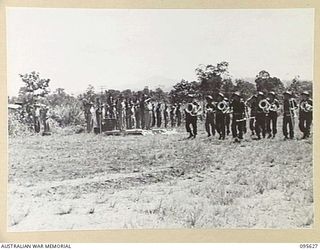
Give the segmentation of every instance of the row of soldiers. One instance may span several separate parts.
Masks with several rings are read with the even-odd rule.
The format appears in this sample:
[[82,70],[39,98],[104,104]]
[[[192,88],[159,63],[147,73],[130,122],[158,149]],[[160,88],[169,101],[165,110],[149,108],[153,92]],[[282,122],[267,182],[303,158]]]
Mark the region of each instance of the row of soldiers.
[[[205,109],[206,118],[205,121],[205,127],[209,137],[214,136],[216,131],[222,141],[230,132],[230,122],[231,124],[231,130],[233,138],[237,141],[243,140],[243,136],[247,131],[247,121],[249,121],[249,127],[253,136],[255,135],[257,140],[264,138],[274,138],[277,133],[277,122],[280,111],[280,103],[274,91],[270,91],[266,96],[263,92],[259,92],[245,101],[239,92],[233,93],[230,101],[221,93],[218,94],[215,102],[210,95],[206,97],[207,103]],[[295,125],[296,111],[299,110],[299,128],[303,135],[303,139],[310,137],[310,129],[312,121],[312,100],[310,97],[310,93],[306,91],[301,94],[301,99],[299,104],[291,92],[287,91],[283,93],[283,120],[282,131],[285,139],[294,139],[294,129]],[[195,99],[192,95],[189,95],[189,102],[186,111],[186,129],[189,134],[189,138],[195,138],[197,134],[197,117],[202,113],[200,104]]]
[[[119,98],[114,100],[110,96],[104,104],[98,97],[95,103],[84,100],[84,111],[87,129],[87,132],[91,132],[92,130],[96,133],[101,133],[102,130],[111,130],[115,129],[119,130],[132,129],[144,129],[148,130],[154,127],[158,128],[162,127],[166,128],[170,126],[172,127],[181,126],[183,117],[184,115],[182,111],[181,103],[170,105],[166,103],[156,102],[151,101],[151,98],[144,97],[133,101],[131,99]],[[109,128],[105,126],[110,125]]]

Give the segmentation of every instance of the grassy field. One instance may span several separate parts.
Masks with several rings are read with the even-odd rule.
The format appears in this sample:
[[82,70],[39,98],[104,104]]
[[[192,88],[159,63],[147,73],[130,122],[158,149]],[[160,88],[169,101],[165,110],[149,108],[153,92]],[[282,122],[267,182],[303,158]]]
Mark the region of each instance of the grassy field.
[[10,231],[133,228],[307,228],[313,226],[313,190],[312,139],[283,141],[279,121],[279,133],[275,139],[251,140],[247,133],[242,143],[234,143],[230,137],[223,141],[207,137],[202,125],[198,137],[194,140],[185,140],[186,134],[182,128],[169,133],[139,136],[108,136],[88,134],[80,134],[43,136],[32,136],[25,138],[10,138],[9,143],[8,227]]

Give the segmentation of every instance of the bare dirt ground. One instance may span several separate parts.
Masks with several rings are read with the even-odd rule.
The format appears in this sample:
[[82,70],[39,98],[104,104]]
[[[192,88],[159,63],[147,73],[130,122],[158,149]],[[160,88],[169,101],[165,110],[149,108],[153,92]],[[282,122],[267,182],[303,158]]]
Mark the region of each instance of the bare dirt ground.
[[[308,228],[313,226],[313,190],[312,139],[284,141],[281,132],[281,120],[279,126],[279,133],[275,139],[251,140],[248,133],[243,143],[233,143],[231,137],[224,141],[219,141],[215,138],[208,138],[201,124],[198,138],[194,140],[185,140],[186,135],[183,127],[178,129],[176,133],[139,136],[108,136],[88,134],[82,134],[42,136],[32,136],[25,138],[9,138],[8,231],[58,230],[83,229],[150,228]],[[301,136],[297,129],[296,136]]]

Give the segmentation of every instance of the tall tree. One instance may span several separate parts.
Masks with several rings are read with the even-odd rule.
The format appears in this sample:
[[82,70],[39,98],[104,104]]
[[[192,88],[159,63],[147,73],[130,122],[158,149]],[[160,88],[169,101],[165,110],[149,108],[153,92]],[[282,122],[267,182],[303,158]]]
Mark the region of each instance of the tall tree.
[[221,92],[223,92],[226,97],[229,98],[230,98],[232,94],[235,90],[235,86],[236,87],[233,83],[231,79],[232,78],[228,78],[223,80],[223,85],[221,87]]
[[40,78],[40,74],[38,72],[32,71],[31,73],[21,74],[19,75],[21,79],[24,83],[24,86],[20,88],[18,98],[19,96],[19,101],[23,102],[24,104],[31,105],[36,101],[43,99],[50,91],[49,89],[49,85],[50,79],[45,79]]
[[211,65],[199,65],[199,67],[195,69],[197,77],[200,83],[199,88],[199,90],[203,96],[207,94],[211,94],[215,95],[217,92],[221,91],[223,85],[226,83],[230,84],[230,82],[224,82],[224,79],[228,78],[229,74],[228,69],[229,63],[225,61],[219,63],[215,66],[210,64]]
[[97,96],[95,92],[95,90],[94,86],[93,86],[89,84],[85,92],[85,93],[82,94],[78,96],[78,99],[85,100],[89,102],[95,102],[95,100]]
[[270,73],[264,70],[263,70],[259,72],[255,79],[256,87],[257,91],[260,91],[265,93],[265,94],[271,91],[277,92],[275,93],[277,94],[281,94],[284,90],[284,86],[280,79],[276,77],[271,77]]
[[[189,82],[183,79],[182,80],[174,85],[172,90],[170,91],[169,95],[172,103],[182,102],[187,100],[188,93],[189,94],[193,94],[197,95],[197,90],[199,86],[200,85],[196,82]],[[199,93],[198,96],[199,98]]]
[[240,91],[244,99],[248,99],[248,98],[256,93],[256,88],[254,84],[244,80],[240,79],[235,79],[236,85],[234,89],[236,91]]

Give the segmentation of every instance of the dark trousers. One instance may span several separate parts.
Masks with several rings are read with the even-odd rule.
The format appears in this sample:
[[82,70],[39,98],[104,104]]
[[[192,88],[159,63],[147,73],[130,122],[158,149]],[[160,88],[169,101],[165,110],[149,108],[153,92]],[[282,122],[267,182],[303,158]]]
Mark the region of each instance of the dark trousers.
[[49,132],[50,128],[49,129],[49,124],[47,120],[48,119],[43,119],[42,122],[43,128],[43,132]]
[[291,140],[294,136],[294,126],[293,121],[294,117],[292,117],[288,114],[284,114],[283,119],[283,135],[286,137],[288,137],[288,126],[289,128],[289,133]]
[[310,129],[312,121],[312,113],[308,114],[301,114],[299,117],[299,128],[301,132],[302,132],[304,137],[309,137],[310,135]]
[[157,113],[157,126],[158,128],[161,127],[161,113]]
[[266,114],[264,113],[257,113],[256,116],[255,129],[256,135],[257,135],[259,139],[261,135],[261,132],[264,139],[265,138],[266,132]]
[[229,135],[230,131],[230,125],[231,119],[230,118],[230,114],[225,114],[225,123],[227,135]]
[[127,129],[131,129],[132,127],[132,120],[130,115],[128,114],[126,117],[126,127]]
[[146,125],[145,127],[145,117],[143,109],[141,112],[140,119],[141,117],[140,122],[140,124],[142,129],[145,129]]
[[206,117],[205,124],[205,128],[209,136],[212,135],[214,136],[215,134],[215,127],[214,114],[208,114]]
[[220,136],[219,139],[225,139],[225,114],[219,112],[219,113],[216,114],[216,129]]
[[36,117],[34,119],[34,129],[36,133],[39,133],[41,128],[39,119],[40,118]]
[[140,129],[141,127],[141,121],[140,117],[141,119],[141,114],[140,113],[136,113],[135,115],[136,125],[135,123],[135,128]]
[[177,119],[177,126],[181,126],[181,120],[182,118],[181,113],[177,113],[176,115]]
[[175,120],[174,116],[170,116],[171,126],[172,127],[174,127],[176,123]]
[[154,112],[152,112],[152,122],[151,126],[154,127],[156,124],[156,117]]
[[244,126],[245,120],[243,121],[236,121],[244,118],[242,116],[241,114],[233,114],[231,127],[232,131],[232,135],[234,139],[235,138],[243,139]]
[[[197,116],[192,116],[188,115],[187,117],[186,115],[186,131],[192,135],[197,135]],[[192,128],[191,130],[191,126],[192,124]]]
[[91,124],[92,120],[92,116],[91,113],[89,113],[85,115],[86,123],[87,132],[90,133],[92,129]]
[[122,130],[123,128],[122,129],[123,124],[122,120],[123,120],[122,116],[122,112],[120,111],[118,111],[117,122],[117,129]]
[[266,131],[270,136],[272,132],[273,137],[274,136],[275,136],[277,132],[277,116],[278,118],[277,112],[270,112],[266,118]]

